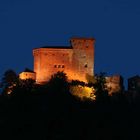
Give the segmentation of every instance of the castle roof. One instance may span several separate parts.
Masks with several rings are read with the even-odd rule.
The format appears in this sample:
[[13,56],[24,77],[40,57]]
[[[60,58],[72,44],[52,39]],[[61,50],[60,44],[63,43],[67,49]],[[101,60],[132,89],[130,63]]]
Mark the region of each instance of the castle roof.
[[54,49],[52,48],[57,49],[72,49],[72,46],[45,46],[40,48],[51,48]]
[[28,72],[35,73],[35,72],[27,68],[24,68],[26,69],[22,72]]
[[92,37],[87,38],[83,37],[72,37],[71,40],[75,39],[78,40],[96,40]]

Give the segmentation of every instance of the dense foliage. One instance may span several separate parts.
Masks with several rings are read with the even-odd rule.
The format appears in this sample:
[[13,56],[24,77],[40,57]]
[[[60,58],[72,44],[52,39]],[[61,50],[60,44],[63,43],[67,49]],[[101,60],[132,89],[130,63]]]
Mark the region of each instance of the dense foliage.
[[71,85],[75,85],[80,84],[84,86],[81,82],[77,81],[73,81],[72,83],[67,82],[67,78],[66,74],[62,72],[58,72],[57,74],[53,75],[49,82],[44,85],[36,85],[33,81],[29,79],[24,81],[18,80],[12,91],[10,95],[3,93],[0,97],[0,125],[1,139],[8,140],[8,139],[27,140],[65,140],[77,139],[84,140],[116,140],[120,139],[125,140],[133,140],[140,137],[139,132],[140,118],[139,120],[140,108],[139,99],[135,100],[130,96],[124,93],[118,93],[111,97],[109,97],[107,92],[104,86],[104,79],[103,75],[98,75],[96,80],[98,81],[92,85],[95,85],[97,98],[95,102],[90,100],[81,101],[71,94],[69,88]]

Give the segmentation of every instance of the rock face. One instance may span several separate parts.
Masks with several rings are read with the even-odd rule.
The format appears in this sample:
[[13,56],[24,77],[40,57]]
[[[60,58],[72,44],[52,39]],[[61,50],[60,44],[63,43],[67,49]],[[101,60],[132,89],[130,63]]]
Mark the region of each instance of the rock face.
[[94,48],[95,40],[92,38],[73,38],[70,40],[71,46],[68,47],[58,46],[45,47],[37,48],[33,50],[34,62],[34,71],[36,74],[36,82],[39,83],[43,83],[49,80],[51,76],[52,75],[57,72],[60,71],[64,71],[67,75],[69,80],[73,79],[74,80],[78,80],[86,82],[86,76],[89,75],[93,76],[94,74]]

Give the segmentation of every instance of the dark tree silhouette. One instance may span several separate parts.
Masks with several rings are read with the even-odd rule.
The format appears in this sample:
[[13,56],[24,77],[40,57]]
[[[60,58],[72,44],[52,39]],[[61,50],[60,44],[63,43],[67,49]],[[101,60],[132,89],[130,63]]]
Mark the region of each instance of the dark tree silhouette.
[[86,85],[86,83],[82,81],[76,80],[72,80],[70,84],[73,86],[79,85],[84,86]]
[[46,92],[46,104],[45,106],[49,108],[47,109],[51,111],[50,115],[52,113],[59,114],[65,110],[70,110],[68,109],[71,105],[72,101],[72,96],[69,91],[69,83],[68,83],[66,74],[63,72],[57,72],[56,74],[52,75],[51,79],[50,79],[46,85],[47,89]]
[[68,79],[66,75],[67,74],[63,72],[59,72],[59,70],[57,73],[51,76],[51,78],[48,83],[47,82],[49,89],[52,91],[50,92],[59,93],[63,93],[68,91],[68,86],[69,88],[67,80],[68,80]]
[[96,99],[97,103],[98,101],[102,102],[107,101],[107,100],[109,96],[108,97],[108,92],[106,86],[106,84],[105,73],[99,73],[101,74],[96,74],[95,77],[95,84],[94,82],[93,86],[95,90]]
[[2,83],[5,84],[6,84],[10,85],[16,82],[18,78],[17,74],[14,72],[16,71],[14,71],[10,69],[8,70],[4,73],[3,79],[2,77]]
[[8,94],[12,92],[12,90],[18,81],[18,77],[16,73],[14,73],[16,72],[10,69],[8,70],[4,73],[2,80],[3,89],[2,93],[4,94],[7,94],[8,92]]
[[[49,82],[44,85],[38,85],[34,84],[34,81],[27,80],[23,81],[19,80],[15,87],[11,96],[0,96],[0,128],[1,134],[0,139],[11,139],[49,139],[47,140],[54,139],[52,140],[61,139],[76,139],[87,140],[96,139],[94,140],[102,139],[106,139],[110,140],[115,139],[123,139],[131,140],[136,138],[140,139],[139,132],[140,121],[139,119],[140,115],[139,105],[132,106],[132,104],[119,104],[113,100],[106,105],[105,103],[108,99],[108,94],[106,90],[105,75],[103,72],[95,76],[95,83],[91,83],[94,87],[96,91],[97,102],[83,102],[79,100],[75,100],[69,92],[69,85],[66,74],[62,72],[58,72],[52,76]],[[118,100],[121,100],[126,97],[118,93]],[[73,85],[78,84],[84,84],[74,80]],[[98,104],[99,101],[104,104]]]

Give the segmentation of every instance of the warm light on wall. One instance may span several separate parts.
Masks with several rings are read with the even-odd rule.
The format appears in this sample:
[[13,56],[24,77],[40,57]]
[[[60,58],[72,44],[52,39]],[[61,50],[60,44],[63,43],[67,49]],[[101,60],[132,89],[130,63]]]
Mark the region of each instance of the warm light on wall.
[[9,95],[12,93],[13,89],[16,85],[15,83],[10,86],[6,88],[6,93]]
[[70,91],[72,94],[73,95],[81,99],[82,100],[86,99],[95,100],[96,98],[95,93],[94,95],[95,91],[93,87],[82,86],[80,85],[75,85],[77,86],[72,86],[70,87]]
[[[64,71],[67,75],[70,81],[71,80],[77,80],[85,82],[87,82],[86,78],[86,74],[92,75],[93,77],[94,73],[94,49],[95,39],[91,38],[72,38],[71,41],[71,46],[69,47],[45,47],[37,48],[33,50],[34,62],[34,72],[36,72],[36,82],[39,83],[43,83],[48,81],[51,77],[51,76],[59,71],[64,70]],[[80,46],[79,44],[80,42]]]
[[19,74],[19,78],[22,80],[30,79],[35,80],[36,80],[36,74],[33,72],[23,72]]

